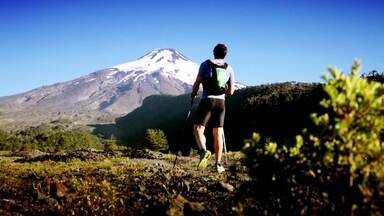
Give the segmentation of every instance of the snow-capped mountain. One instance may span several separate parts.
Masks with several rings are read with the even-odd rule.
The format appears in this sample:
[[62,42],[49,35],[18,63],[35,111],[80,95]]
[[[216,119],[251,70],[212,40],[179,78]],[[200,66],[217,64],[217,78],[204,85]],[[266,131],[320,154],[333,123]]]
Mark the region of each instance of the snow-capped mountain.
[[86,115],[94,117],[103,114],[109,114],[115,117],[124,115],[139,107],[147,96],[157,94],[179,95],[191,91],[191,87],[197,74],[199,65],[190,60],[185,56],[173,49],[156,49],[143,56],[136,60],[97,71],[74,80],[41,87],[21,94],[0,98],[0,116],[9,113],[18,114],[12,116],[43,116],[51,118],[58,118],[62,116],[73,116]]
[[[147,77],[146,76],[151,74],[155,72],[161,72],[162,75],[175,78],[185,83],[192,85],[197,75],[198,65],[190,60],[186,57],[177,51],[172,49],[159,49],[153,51],[134,61],[112,67],[118,70],[116,71],[124,71],[128,75],[121,80],[124,81],[134,77],[134,81],[143,80]],[[144,71],[140,74],[131,73],[135,71]],[[113,75],[114,73],[109,74]]]
[[136,60],[127,63],[114,66],[94,72],[88,75],[74,80],[41,87],[21,94],[0,98],[0,110],[4,113],[12,113],[16,112],[27,113],[32,110],[33,113],[46,112],[55,112],[59,115],[65,113],[84,113],[90,111],[98,111],[110,113],[118,115],[125,114],[140,106],[144,98],[150,95],[157,94],[164,94],[177,95],[185,93],[189,91],[198,71],[198,65],[177,51],[172,49],[156,49]]

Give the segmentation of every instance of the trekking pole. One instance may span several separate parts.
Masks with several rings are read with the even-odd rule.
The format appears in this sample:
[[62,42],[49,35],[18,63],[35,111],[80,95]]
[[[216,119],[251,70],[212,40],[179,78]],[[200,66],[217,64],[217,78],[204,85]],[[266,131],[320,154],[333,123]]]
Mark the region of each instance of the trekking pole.
[[[182,138],[183,138],[186,127],[187,122],[189,118],[193,107],[194,99],[195,98],[194,96],[191,100],[190,108],[189,109],[184,123],[184,127],[182,133],[181,140],[180,138],[181,142],[182,144]],[[178,156],[178,152],[177,150],[175,160],[173,166],[172,170],[176,165]]]
[[223,138],[222,136],[223,140],[223,146],[224,150],[225,164],[226,166],[228,164],[227,155],[226,141],[225,140],[224,127],[223,130]]

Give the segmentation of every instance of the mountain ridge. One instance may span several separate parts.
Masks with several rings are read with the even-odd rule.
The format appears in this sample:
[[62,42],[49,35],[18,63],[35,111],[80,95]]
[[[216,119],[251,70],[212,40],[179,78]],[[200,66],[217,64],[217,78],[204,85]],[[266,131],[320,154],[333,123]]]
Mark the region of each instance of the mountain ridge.
[[63,118],[78,117],[85,114],[91,122],[96,118],[105,115],[110,116],[109,120],[113,120],[114,117],[128,113],[141,105],[144,98],[150,95],[156,94],[177,95],[190,91],[193,80],[197,73],[198,65],[174,49],[164,48],[160,49],[156,49],[137,59],[129,62],[102,69],[69,81],[60,82],[50,85],[43,86],[21,93],[14,95],[0,97],[0,108],[3,116],[8,114],[9,119],[13,120],[18,119],[25,120],[29,119],[44,120],[51,120]]
[[135,60],[105,68],[80,77],[75,79],[43,86],[21,93],[13,95],[0,97],[0,123],[9,121],[28,124],[61,119],[70,119],[80,124],[89,123],[112,122],[115,118],[126,114],[141,106],[144,99],[151,95],[180,95],[191,91],[192,85],[197,74],[199,65],[191,60],[187,57],[176,50],[171,48],[160,48],[151,51]]

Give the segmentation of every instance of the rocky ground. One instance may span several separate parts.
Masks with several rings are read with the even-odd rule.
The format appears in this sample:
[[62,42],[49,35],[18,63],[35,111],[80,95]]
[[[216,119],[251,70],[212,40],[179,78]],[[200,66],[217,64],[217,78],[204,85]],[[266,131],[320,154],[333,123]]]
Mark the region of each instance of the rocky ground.
[[[239,152],[232,152],[228,154],[227,172],[219,174],[214,171],[213,165],[202,171],[197,171],[198,156],[185,157],[179,156],[175,167],[173,167],[175,155],[143,150],[135,150],[123,152],[108,152],[78,151],[46,154],[39,152],[30,153],[21,152],[17,153],[7,152],[0,152],[0,215],[237,215],[248,214],[243,207],[247,200],[244,195],[247,191],[246,185],[251,181],[247,168],[241,164],[242,156]],[[256,212],[264,211],[255,206]],[[248,208],[253,204],[247,203]]]

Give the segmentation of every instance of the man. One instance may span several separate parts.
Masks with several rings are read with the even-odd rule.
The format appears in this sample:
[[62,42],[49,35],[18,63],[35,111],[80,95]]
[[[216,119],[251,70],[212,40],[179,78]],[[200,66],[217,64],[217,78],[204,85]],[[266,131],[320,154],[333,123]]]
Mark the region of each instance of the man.
[[194,133],[197,144],[199,148],[200,160],[198,167],[199,171],[205,169],[211,156],[211,152],[206,147],[206,139],[204,135],[205,127],[209,120],[213,128],[213,132],[215,156],[216,161],[215,166],[217,172],[221,173],[225,171],[225,168],[221,165],[221,161],[223,146],[223,131],[225,112],[225,96],[231,96],[234,92],[234,73],[232,67],[227,64],[224,59],[227,53],[227,47],[223,44],[217,44],[213,51],[214,59],[208,59],[200,65],[199,71],[192,89],[191,97],[194,98],[197,94],[201,83],[203,86],[203,91],[202,98],[199,105],[197,113],[197,119],[194,125]]

